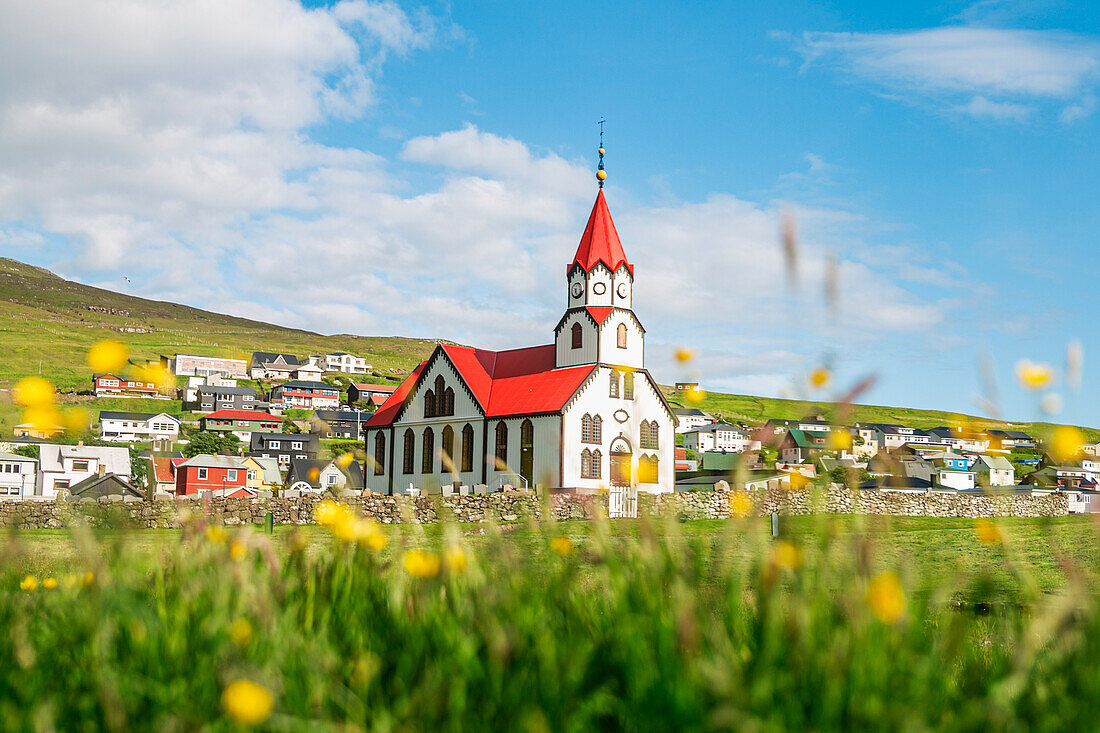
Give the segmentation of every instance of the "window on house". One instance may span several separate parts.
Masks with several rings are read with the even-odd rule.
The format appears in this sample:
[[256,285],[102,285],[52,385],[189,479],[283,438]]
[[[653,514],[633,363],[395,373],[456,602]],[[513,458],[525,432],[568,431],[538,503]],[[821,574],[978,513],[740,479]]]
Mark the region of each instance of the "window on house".
[[379,476],[384,475],[385,471],[384,467],[385,459],[385,434],[380,430],[375,436],[374,461],[374,475]]
[[508,441],[508,429],[505,422],[501,421],[497,423],[495,430],[495,457],[498,470],[503,470],[507,465]]
[[70,485],[70,481],[66,479],[56,480],[54,483],[54,489],[67,489]]
[[571,330],[571,336],[572,342],[571,349],[581,349],[583,340],[582,331],[582,327],[580,323],[574,323]]
[[463,429],[462,434],[462,453],[461,470],[465,472],[473,471],[474,440],[474,432],[471,424],[466,424]]
[[72,466],[72,470],[75,472],[80,472],[87,471],[89,467],[89,461],[85,460],[74,460]]
[[199,468],[197,472],[197,478],[200,480],[206,480],[208,476],[208,468]]
[[434,432],[430,427],[424,429],[423,433],[422,454],[422,468],[421,472],[426,474],[434,472]]
[[624,398],[628,400],[634,400],[634,372],[625,372],[623,383],[624,394]]
[[331,474],[327,477],[327,483],[330,485],[334,485],[336,482],[337,478],[335,475]]
[[581,468],[580,470],[582,478],[591,478],[592,462],[592,454],[590,450],[586,448],[581,453]]
[[602,455],[601,451],[597,449],[592,452],[590,472],[590,478],[598,479],[602,477]]
[[627,348],[627,329],[626,324],[620,323],[617,328],[617,348],[623,349]]
[[658,433],[659,427],[656,421],[651,421],[649,432],[650,443],[649,447],[652,449],[659,449],[659,435]]
[[246,476],[246,477],[249,482],[253,482],[256,480],[257,476],[256,472],[253,470],[248,470]]
[[301,450],[303,446],[303,443],[299,441],[294,441],[296,442],[292,442],[291,449],[294,450]]
[[444,427],[442,434],[442,461],[444,470],[451,471],[454,467],[454,429],[449,425]]
[[404,474],[411,474],[413,471],[415,440],[414,434],[411,428],[405,431],[403,439],[403,454],[402,469]]
[[658,459],[656,455],[650,456],[643,455],[639,459],[639,465],[638,470],[640,483],[659,483]]
[[644,420],[640,423],[639,430],[639,446],[642,448],[649,448],[649,421]]
[[609,397],[614,398],[618,398],[620,394],[619,389],[620,376],[618,371],[612,370],[609,374]]
[[226,478],[227,481],[236,481],[237,477],[237,469],[228,469],[226,473],[227,473]]
[[602,417],[596,414],[592,419],[592,442],[597,443],[602,443]]
[[590,414],[586,414],[582,416],[582,425],[581,436],[582,442],[589,443],[594,442],[593,437],[593,420]]

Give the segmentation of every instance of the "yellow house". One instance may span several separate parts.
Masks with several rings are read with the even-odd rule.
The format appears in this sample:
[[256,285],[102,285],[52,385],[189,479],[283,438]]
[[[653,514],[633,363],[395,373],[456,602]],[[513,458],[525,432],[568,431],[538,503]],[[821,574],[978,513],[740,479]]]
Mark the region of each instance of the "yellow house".
[[65,428],[57,425],[53,428],[45,428],[34,423],[24,423],[15,426],[13,432],[16,437],[27,437],[45,439],[50,439],[64,432]]
[[256,491],[262,490],[267,491],[277,490],[282,487],[282,478],[278,468],[277,459],[270,459],[251,457],[241,458],[241,465],[247,470],[246,487]]

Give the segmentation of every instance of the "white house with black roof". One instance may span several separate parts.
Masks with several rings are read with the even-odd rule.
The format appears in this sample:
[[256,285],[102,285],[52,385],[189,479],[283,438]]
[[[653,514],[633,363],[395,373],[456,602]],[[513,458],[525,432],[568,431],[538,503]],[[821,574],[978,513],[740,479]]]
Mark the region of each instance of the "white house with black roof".
[[257,351],[252,354],[249,364],[249,376],[253,379],[291,379],[305,363],[294,355]]
[[250,434],[249,455],[255,457],[273,458],[277,460],[281,470],[287,470],[293,458],[299,460],[317,459],[320,449],[319,436],[314,433],[282,433],[254,432]]
[[673,411],[678,421],[677,427],[675,429],[675,433],[684,433],[691,429],[701,427],[715,422],[714,417],[708,413],[697,408],[684,408],[673,408]]
[[149,413],[110,411],[100,411],[99,416],[99,426],[100,436],[103,440],[111,442],[174,442],[179,439],[181,421],[178,416],[166,413]]

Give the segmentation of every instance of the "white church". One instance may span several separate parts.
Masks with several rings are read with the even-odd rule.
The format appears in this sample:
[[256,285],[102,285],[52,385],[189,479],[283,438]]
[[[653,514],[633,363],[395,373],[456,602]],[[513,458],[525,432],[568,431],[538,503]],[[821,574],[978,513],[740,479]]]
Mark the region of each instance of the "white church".
[[485,484],[491,492],[506,486],[554,491],[671,492],[674,488],[675,416],[644,363],[644,329],[632,309],[634,267],[627,259],[604,197],[601,146],[600,189],[574,258],[567,267],[567,309],[555,328],[553,344],[502,351],[439,344],[365,424],[366,489],[389,494],[408,492],[410,488],[435,492],[441,487]]

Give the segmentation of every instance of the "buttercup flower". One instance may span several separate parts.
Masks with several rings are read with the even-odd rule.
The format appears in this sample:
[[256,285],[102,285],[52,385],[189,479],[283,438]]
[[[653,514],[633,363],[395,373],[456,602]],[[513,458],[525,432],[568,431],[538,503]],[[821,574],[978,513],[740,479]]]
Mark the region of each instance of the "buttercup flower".
[[58,580],[54,577],[51,576],[44,579],[42,583],[43,588],[50,590],[56,589],[58,586]]
[[350,452],[346,452],[335,458],[335,462],[338,467],[342,469],[346,468],[354,459],[354,455]]
[[262,686],[247,680],[238,680],[233,682],[225,688],[222,698],[223,707],[229,716],[237,722],[246,725],[256,725],[265,721],[271,714],[274,702],[271,693]]
[[700,404],[706,397],[706,392],[697,386],[696,386],[684,391],[684,398],[689,404],[696,405]]
[[747,491],[740,490],[733,492],[729,499],[731,515],[737,518],[743,518],[747,517],[751,514],[753,507],[753,502],[752,498]]
[[430,552],[422,550],[411,550],[405,553],[403,560],[403,565],[406,571],[415,578],[428,578],[436,576],[440,572],[441,564],[440,558],[434,554]]
[[26,592],[33,592],[38,586],[38,581],[33,575],[27,575],[20,583],[20,589]]
[[239,539],[235,539],[230,542],[229,551],[230,556],[233,560],[238,561],[243,560],[247,553],[247,548],[245,543]]
[[1052,433],[1049,446],[1050,452],[1057,460],[1064,461],[1072,459],[1078,454],[1086,440],[1084,434],[1075,427],[1062,425],[1056,427]]
[[317,504],[314,508],[313,514],[314,520],[318,525],[327,526],[333,522],[341,511],[341,506],[335,501],[326,498]]
[[827,385],[831,378],[831,374],[829,370],[822,366],[819,366],[812,370],[808,378],[809,383],[813,388],[818,389],[822,388]]
[[801,566],[802,558],[802,553],[800,548],[786,541],[778,540],[772,547],[771,561],[777,568],[785,570],[796,570]]
[[876,575],[869,584],[866,596],[867,605],[875,617],[887,624],[894,624],[902,618],[906,609],[906,597],[898,577],[895,573],[887,571]]
[[468,563],[468,559],[462,548],[457,546],[453,546],[444,551],[444,559],[450,572],[460,574],[465,571]]
[[1037,363],[1025,359],[1017,362],[1016,367],[1017,378],[1023,387],[1030,390],[1038,390],[1047,386],[1052,382],[1053,369],[1049,364]]
[[676,349],[674,353],[676,360],[680,363],[687,363],[693,360],[695,356],[695,352],[693,350],[681,347]]
[[55,398],[54,386],[47,380],[38,376],[31,376],[20,379],[16,384],[13,390],[13,398],[16,404],[26,407],[43,407],[52,404]]
[[251,640],[253,635],[253,629],[251,624],[247,619],[242,617],[235,620],[231,625],[229,630],[230,636],[237,646],[242,647],[247,646]]
[[553,537],[549,542],[549,547],[560,556],[564,557],[570,554],[573,549],[573,544],[569,538],[564,536]]
[[998,525],[987,519],[978,519],[975,525],[975,532],[978,538],[982,543],[989,544],[1000,544],[1004,539],[1004,535],[1002,530]]
[[129,357],[129,351],[127,346],[121,342],[113,339],[106,339],[98,342],[90,348],[87,354],[87,363],[95,373],[103,373],[116,372],[126,367]]
[[205,531],[205,535],[208,540],[213,543],[219,543],[224,542],[227,538],[227,533],[219,525],[209,525]]

